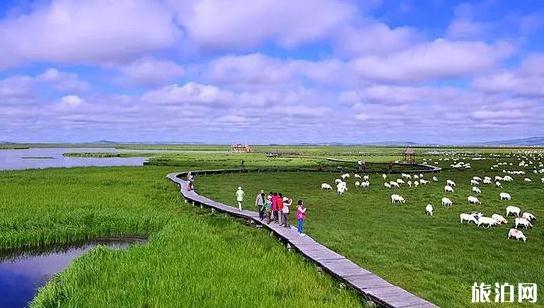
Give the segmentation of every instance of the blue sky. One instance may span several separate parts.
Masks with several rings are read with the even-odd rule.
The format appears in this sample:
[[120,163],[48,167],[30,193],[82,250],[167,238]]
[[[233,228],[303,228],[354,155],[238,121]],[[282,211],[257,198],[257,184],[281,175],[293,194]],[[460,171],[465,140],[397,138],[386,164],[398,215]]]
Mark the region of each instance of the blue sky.
[[463,143],[544,135],[544,4],[540,1],[477,1],[465,2],[438,0],[423,1],[261,0],[116,1],[102,0],[75,1],[71,0],[14,1],[0,1],[0,141],[37,142],[76,142],[102,140],[129,141],[166,141],[220,143],[267,143],[409,141],[428,143]]

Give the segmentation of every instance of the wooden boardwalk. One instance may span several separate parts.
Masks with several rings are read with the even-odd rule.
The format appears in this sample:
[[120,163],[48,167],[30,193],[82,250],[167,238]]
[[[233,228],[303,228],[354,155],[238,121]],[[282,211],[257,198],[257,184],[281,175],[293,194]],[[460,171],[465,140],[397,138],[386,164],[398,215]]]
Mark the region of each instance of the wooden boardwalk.
[[[309,259],[317,264],[338,279],[342,281],[369,299],[381,306],[388,307],[437,307],[437,306],[403,289],[388,282],[374,274],[360,267],[348,259],[320,244],[308,236],[300,236],[295,227],[287,228],[274,223],[268,224],[261,222],[257,212],[247,210],[239,211],[238,208],[232,207],[199,195],[193,190],[188,190],[188,182],[183,179],[187,173],[169,173],[166,178],[179,185],[181,193],[186,200],[196,205],[204,206],[220,212],[227,213],[233,216],[250,220],[265,227],[273,232],[279,237],[290,244],[293,248]],[[210,170],[202,172],[192,172],[193,174],[204,173],[234,172],[234,170]]]

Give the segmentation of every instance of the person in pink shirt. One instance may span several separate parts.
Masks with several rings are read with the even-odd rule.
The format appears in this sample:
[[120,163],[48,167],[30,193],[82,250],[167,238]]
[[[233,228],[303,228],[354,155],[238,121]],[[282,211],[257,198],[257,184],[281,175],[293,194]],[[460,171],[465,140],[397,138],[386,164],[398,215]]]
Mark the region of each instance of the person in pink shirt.
[[299,200],[297,203],[297,208],[296,217],[298,221],[298,225],[297,227],[299,235],[303,236],[305,235],[303,231],[304,220],[306,219],[306,213],[307,209],[306,209],[302,200]]
[[276,192],[274,192],[272,198],[272,213],[273,219],[277,224],[278,220],[278,198],[279,198]]

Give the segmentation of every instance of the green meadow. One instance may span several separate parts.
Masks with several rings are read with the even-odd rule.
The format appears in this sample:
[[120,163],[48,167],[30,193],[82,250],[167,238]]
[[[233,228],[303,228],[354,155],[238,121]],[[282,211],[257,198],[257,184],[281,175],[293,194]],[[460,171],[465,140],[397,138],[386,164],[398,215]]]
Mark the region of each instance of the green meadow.
[[265,231],[247,226],[242,222],[185,204],[181,198],[177,187],[164,178],[167,173],[174,170],[170,167],[146,167],[84,168],[54,169],[0,172],[0,247],[4,249],[44,246],[114,235],[149,235],[149,243],[142,245],[135,245],[126,250],[120,251],[99,247],[75,260],[69,267],[40,290],[32,303],[33,307],[167,307],[191,306],[206,307],[229,306],[257,306],[350,307],[363,305],[361,299],[351,291],[344,289],[330,277],[317,271],[315,266],[296,254],[287,250]]

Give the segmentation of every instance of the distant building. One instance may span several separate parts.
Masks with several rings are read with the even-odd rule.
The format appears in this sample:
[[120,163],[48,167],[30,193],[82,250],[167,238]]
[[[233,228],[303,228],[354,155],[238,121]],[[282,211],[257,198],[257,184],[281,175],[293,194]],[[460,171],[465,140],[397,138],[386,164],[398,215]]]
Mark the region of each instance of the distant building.
[[249,153],[253,152],[253,148],[249,145],[237,144],[232,144],[231,147],[230,152],[233,153]]
[[410,148],[405,148],[402,153],[403,157],[403,161],[406,162],[414,163],[415,161],[416,152],[414,149]]

